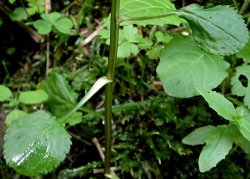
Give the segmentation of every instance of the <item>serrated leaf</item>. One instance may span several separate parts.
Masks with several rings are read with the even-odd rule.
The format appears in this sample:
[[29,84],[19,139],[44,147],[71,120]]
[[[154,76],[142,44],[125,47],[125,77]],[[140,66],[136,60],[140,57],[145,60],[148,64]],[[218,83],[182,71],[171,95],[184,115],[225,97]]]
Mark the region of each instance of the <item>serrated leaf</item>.
[[52,29],[52,24],[47,21],[40,19],[38,20],[37,20],[32,23],[37,30],[39,34],[43,34],[42,35],[50,33]]
[[191,145],[196,145],[205,144],[205,140],[206,138],[211,132],[215,127],[210,125],[206,126],[204,126],[196,129],[192,131],[192,132],[185,137],[184,137],[182,141],[184,144]]
[[64,34],[70,34],[70,31],[73,26],[73,22],[69,19],[65,17],[63,17],[53,23],[54,27],[60,32]]
[[250,141],[250,113],[248,109],[244,107],[238,107],[236,110],[237,113],[235,117],[235,121],[237,125],[239,130],[244,137],[249,141]]
[[62,125],[58,124],[53,116],[44,111],[37,111],[26,116],[20,119],[13,122],[7,130],[4,139],[4,157],[8,165],[13,168],[18,172],[24,175],[29,176],[36,176],[42,174],[46,174],[54,169],[65,159],[66,155],[69,151],[71,143],[69,134],[66,131]]
[[246,63],[250,63],[250,40],[249,38],[248,42],[243,49],[242,49],[235,55],[239,58],[242,58]]
[[224,61],[222,57],[207,53],[200,49],[196,44],[193,39],[189,38],[180,37],[176,37],[161,51],[160,62],[157,68],[157,73],[159,77],[163,84],[164,90],[171,96],[183,98],[191,97],[199,95],[198,89],[202,91],[208,91],[216,87],[224,80],[227,75],[227,69],[230,65]]
[[195,39],[201,48],[203,48],[205,51],[219,55],[230,55],[236,53],[245,46],[248,40],[248,31],[241,16],[237,14],[237,11],[233,8],[229,6],[216,6],[211,8],[205,9],[203,7],[196,4],[192,4],[185,7],[176,12],[177,15],[185,19],[189,22],[191,28]]
[[201,92],[201,94],[203,97],[208,103],[211,108],[216,111],[219,115],[228,120],[233,121],[234,119],[235,114],[236,116],[236,111],[232,102],[231,102],[227,99],[221,94],[214,91],[210,91],[208,92]]
[[42,82],[41,87],[41,88],[45,90],[49,96],[49,98],[45,103],[52,113],[54,115],[57,117],[61,117],[66,115],[71,109],[75,107],[76,103],[77,95],[62,76],[56,73],[51,74],[46,80]]
[[[124,19],[135,17],[155,16],[165,14],[176,10],[174,4],[169,0],[122,0],[120,4],[120,10],[121,18]],[[123,25],[134,24],[143,25],[161,25],[170,24],[178,26],[182,23],[184,22],[184,20],[175,15],[170,16],[156,19],[155,19],[136,21],[125,21],[120,24]]]
[[9,125],[15,120],[22,117],[26,116],[27,114],[26,112],[18,109],[15,109],[11,111],[6,117],[6,118],[5,122],[7,126],[11,126]]
[[3,85],[0,85],[0,102],[3,101],[8,100],[12,95],[12,94],[11,90],[7,87]]
[[227,154],[228,154],[232,147],[233,141],[233,137],[232,132],[229,127],[225,125],[220,125],[222,126],[217,126],[206,138],[206,144],[203,148],[199,157],[199,169],[201,172],[205,172],[216,166],[220,161],[224,159]]
[[48,95],[44,90],[40,89],[38,90],[28,91],[20,92],[19,101],[20,102],[26,104],[36,104],[41,103],[47,100],[48,99]]
[[[236,74],[232,77],[231,81],[232,87],[231,89],[233,94],[239,96],[244,96],[244,102],[250,109],[250,92],[249,94],[250,88],[249,82],[250,78],[250,66],[248,65],[243,65],[236,68]],[[246,79],[246,81],[241,81],[241,77]]]

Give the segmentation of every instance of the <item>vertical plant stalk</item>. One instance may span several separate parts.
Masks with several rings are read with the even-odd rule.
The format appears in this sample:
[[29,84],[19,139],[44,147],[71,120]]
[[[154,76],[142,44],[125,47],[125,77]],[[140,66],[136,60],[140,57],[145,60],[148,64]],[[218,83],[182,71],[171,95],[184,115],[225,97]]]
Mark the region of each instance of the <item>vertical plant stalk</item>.
[[110,47],[108,63],[107,76],[108,80],[112,80],[112,82],[107,84],[105,90],[105,162],[104,173],[109,175],[110,171],[111,153],[112,142],[112,111],[113,91],[113,85],[115,70],[116,63],[117,57],[118,44],[119,34],[119,16],[120,0],[112,0],[111,7],[111,11],[110,32]]
[[[46,67],[45,74],[47,77],[49,68],[50,62],[50,41],[49,34],[47,34],[46,39]],[[45,11],[46,13],[50,13],[51,11],[51,0],[45,0]]]

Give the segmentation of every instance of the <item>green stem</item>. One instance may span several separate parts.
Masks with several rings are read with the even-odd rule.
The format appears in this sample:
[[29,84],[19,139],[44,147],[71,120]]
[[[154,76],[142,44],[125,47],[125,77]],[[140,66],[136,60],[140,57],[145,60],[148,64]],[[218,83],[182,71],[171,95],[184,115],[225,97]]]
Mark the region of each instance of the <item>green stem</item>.
[[148,16],[135,17],[129,18],[131,17],[125,18],[127,17],[121,17],[120,22],[120,23],[124,21],[135,21],[148,20],[161,18],[169,16],[176,15],[176,12],[171,12],[164,14],[160,15]]
[[104,173],[109,175],[110,171],[111,153],[112,123],[112,108],[113,88],[113,83],[115,71],[115,67],[117,58],[118,43],[119,35],[119,16],[120,0],[112,0],[111,9],[110,31],[110,47],[108,65],[107,74],[107,78],[111,80],[112,82],[106,85],[105,94],[105,162]]

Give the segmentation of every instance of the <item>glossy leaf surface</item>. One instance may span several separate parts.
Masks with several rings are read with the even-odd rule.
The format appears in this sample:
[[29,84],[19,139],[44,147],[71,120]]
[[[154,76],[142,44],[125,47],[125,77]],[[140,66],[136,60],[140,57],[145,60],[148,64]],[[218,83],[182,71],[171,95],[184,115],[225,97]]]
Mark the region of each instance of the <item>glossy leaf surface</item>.
[[227,75],[227,69],[230,65],[224,61],[222,57],[207,53],[200,49],[196,44],[193,39],[189,38],[180,37],[176,37],[161,51],[160,62],[157,68],[157,72],[163,84],[164,90],[171,96],[183,98],[192,97],[200,94],[197,90],[198,89],[202,91],[208,91],[218,86],[224,79]]
[[216,166],[219,162],[225,158],[225,157],[229,152],[232,147],[233,141],[233,137],[232,132],[228,126],[224,125],[220,126],[217,126],[206,138],[206,144],[203,148],[199,157],[199,169],[201,172],[205,172]]
[[63,126],[57,123],[54,117],[44,111],[37,111],[39,112],[32,113],[20,119],[13,122],[7,130],[4,139],[4,157],[8,165],[13,168],[18,172],[24,175],[29,176],[36,176],[42,174],[46,174],[54,169],[65,159],[66,155],[69,151],[71,143],[70,136],[66,131]]
[[236,115],[235,109],[233,103],[228,100],[221,94],[214,91],[209,91],[211,92],[201,92],[201,94],[203,97],[208,103],[210,107],[214,110],[221,116],[228,120],[233,121],[234,119],[235,113]]
[[[122,0],[120,6],[121,6],[120,10],[121,18],[124,19],[136,17],[155,16],[165,14],[176,10],[174,4],[169,0]],[[133,24],[144,25],[161,25],[170,24],[178,26],[179,25],[185,21],[175,15],[171,15],[171,16],[155,19],[146,20],[134,21],[125,21],[121,24],[124,25]]]
[[204,49],[205,51],[219,55],[230,55],[236,53],[245,46],[248,40],[248,31],[241,16],[237,14],[237,11],[233,8],[229,6],[216,6],[211,8],[205,9],[203,7],[196,4],[192,4],[179,10],[176,14],[185,19],[189,22],[191,28],[195,39],[198,43],[200,47]]
[[189,134],[184,138],[183,138],[182,142],[185,144],[190,145],[196,145],[205,144],[205,140],[206,138],[211,132],[215,127],[210,125],[206,126],[204,126],[196,129]]

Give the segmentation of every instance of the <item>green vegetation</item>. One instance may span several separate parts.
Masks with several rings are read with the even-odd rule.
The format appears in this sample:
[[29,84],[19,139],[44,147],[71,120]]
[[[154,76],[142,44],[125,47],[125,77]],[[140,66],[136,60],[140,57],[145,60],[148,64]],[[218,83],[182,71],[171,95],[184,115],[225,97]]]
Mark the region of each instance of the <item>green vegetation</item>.
[[250,100],[248,90],[250,45],[248,26],[250,17],[247,11],[249,4],[248,0],[243,3],[239,1],[210,1],[199,4],[166,0],[116,0],[99,2],[94,0],[50,2],[49,0],[25,0],[19,1],[8,0],[0,2],[0,32],[5,35],[0,38],[0,59],[1,63],[0,80],[0,157],[1,178],[63,178],[137,178],[187,178],[191,177],[206,178],[248,178],[250,135]]

